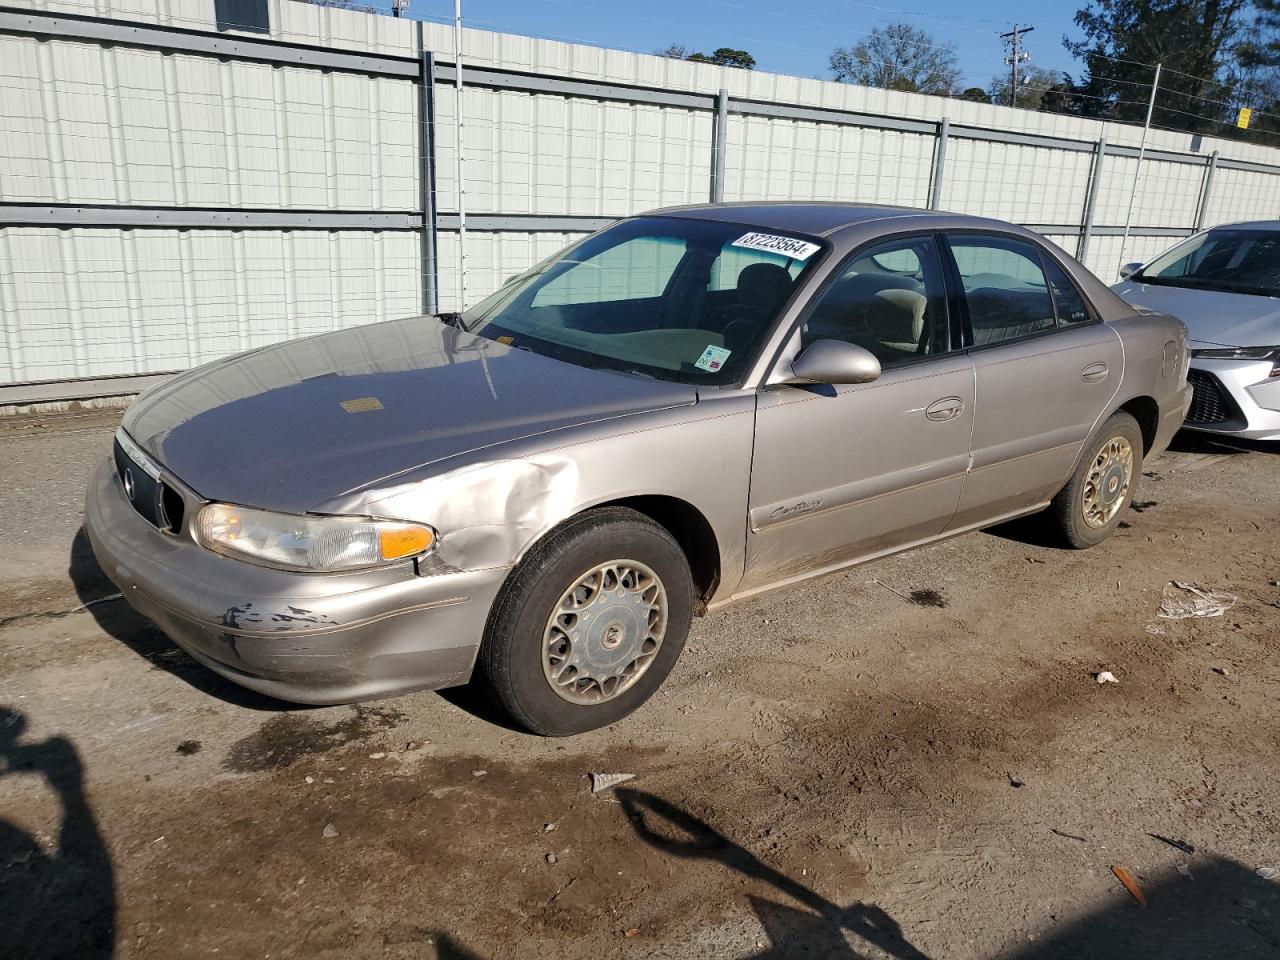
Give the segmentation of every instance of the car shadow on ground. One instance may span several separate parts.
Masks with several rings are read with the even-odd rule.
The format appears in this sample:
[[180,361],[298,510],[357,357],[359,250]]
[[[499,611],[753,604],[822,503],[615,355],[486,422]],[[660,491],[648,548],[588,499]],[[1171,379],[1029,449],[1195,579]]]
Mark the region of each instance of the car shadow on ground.
[[61,817],[54,844],[43,843],[33,829],[8,820],[0,810],[0,957],[27,960],[109,960],[114,954],[117,897],[112,863],[101,832],[86,797],[83,765],[73,744],[59,736],[33,743],[20,743],[26,728],[26,716],[10,707],[0,706],[0,777],[27,775],[42,778],[57,797]]
[[311,708],[274,699],[239,686],[211,671],[183,652],[156,626],[123,601],[95,602],[119,592],[102,570],[94,556],[85,532],[81,528],[74,537],[69,554],[68,574],[77,595],[101,629],[151,664],[153,669],[163,670],[202,692],[236,706],[264,712],[306,710]]
[[1187,430],[1177,432],[1168,448],[1170,452],[1179,453],[1224,454],[1259,453],[1280,454],[1280,442],[1272,441],[1261,441]]

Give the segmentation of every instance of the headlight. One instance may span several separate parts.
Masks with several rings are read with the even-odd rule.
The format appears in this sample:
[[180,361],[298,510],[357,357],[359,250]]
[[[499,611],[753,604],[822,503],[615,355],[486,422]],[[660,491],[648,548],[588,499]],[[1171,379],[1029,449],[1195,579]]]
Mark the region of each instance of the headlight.
[[1280,358],[1280,346],[1264,346],[1260,347],[1238,347],[1215,349],[1200,349],[1191,351],[1194,358],[1214,359],[1265,360],[1274,360]]
[[215,503],[204,506],[197,517],[196,530],[198,540],[207,548],[225,555],[270,566],[310,572],[333,572],[371,567],[423,554],[435,543],[435,532],[427,525],[349,517],[292,515]]

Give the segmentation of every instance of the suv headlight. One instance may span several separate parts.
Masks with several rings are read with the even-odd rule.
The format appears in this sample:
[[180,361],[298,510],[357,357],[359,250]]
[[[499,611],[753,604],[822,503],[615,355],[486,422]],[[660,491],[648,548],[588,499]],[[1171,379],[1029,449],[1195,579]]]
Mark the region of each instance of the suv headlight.
[[202,507],[197,517],[196,532],[199,542],[210,550],[232,557],[269,566],[308,572],[337,572],[378,566],[422,554],[431,549],[436,539],[434,530],[428,525],[354,517],[293,515],[216,503]]

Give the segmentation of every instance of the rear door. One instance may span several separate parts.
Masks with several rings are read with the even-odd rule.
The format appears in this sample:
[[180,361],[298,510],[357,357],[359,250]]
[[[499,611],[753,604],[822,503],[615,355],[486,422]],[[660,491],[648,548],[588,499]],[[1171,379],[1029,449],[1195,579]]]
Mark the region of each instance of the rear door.
[[974,405],[974,367],[965,352],[954,351],[940,237],[924,235],[897,239],[855,253],[835,271],[832,281],[817,295],[798,332],[799,348],[820,339],[841,339],[865,347],[879,358],[883,372],[875,382],[853,385],[774,385],[759,393],[749,509],[746,575],[738,594],[841,565],[940,535],[957,507],[967,464]]
[[963,295],[965,336],[975,368],[977,398],[973,431],[971,470],[950,529],[958,529],[1016,514],[1048,501],[1066,483],[1085,440],[1113,401],[1123,373],[1123,349],[1117,333],[1101,322],[1060,265],[1036,244],[1004,234],[957,233],[948,235],[948,244]]

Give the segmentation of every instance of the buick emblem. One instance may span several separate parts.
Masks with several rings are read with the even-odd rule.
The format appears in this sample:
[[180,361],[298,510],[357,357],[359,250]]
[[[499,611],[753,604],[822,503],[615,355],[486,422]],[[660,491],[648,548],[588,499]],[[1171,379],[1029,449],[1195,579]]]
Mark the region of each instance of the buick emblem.
[[135,497],[135,483],[131,468],[126,467],[124,471],[122,480],[125,494],[132,503]]

